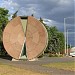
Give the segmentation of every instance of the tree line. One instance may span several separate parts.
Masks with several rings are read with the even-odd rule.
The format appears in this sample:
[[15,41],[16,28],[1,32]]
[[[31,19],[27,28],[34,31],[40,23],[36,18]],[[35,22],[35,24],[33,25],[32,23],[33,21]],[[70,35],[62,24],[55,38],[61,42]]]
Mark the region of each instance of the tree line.
[[48,34],[48,44],[46,49],[45,52],[56,54],[64,54],[64,45],[65,41],[63,32],[60,32],[57,28],[56,26],[52,26],[51,24],[51,27],[47,25],[44,23],[42,18],[40,18],[40,22],[44,24],[43,25],[46,27]]

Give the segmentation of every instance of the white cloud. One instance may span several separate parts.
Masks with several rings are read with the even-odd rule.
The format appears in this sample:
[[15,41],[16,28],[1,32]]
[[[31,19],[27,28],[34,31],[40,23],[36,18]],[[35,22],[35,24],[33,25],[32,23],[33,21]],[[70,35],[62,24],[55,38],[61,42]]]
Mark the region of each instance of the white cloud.
[[32,14],[36,14],[36,12],[35,7],[25,8],[26,7],[21,7],[19,10],[18,15],[24,16],[23,15],[27,16]]
[[64,31],[62,30],[63,28],[63,23],[61,23],[48,19],[44,19],[46,18],[42,19],[45,21],[43,22],[49,26],[56,26],[58,29]]
[[43,21],[44,19],[44,23],[51,26],[53,24],[53,20],[47,19],[44,18]]
[[70,5],[73,0],[59,0],[58,4],[61,5],[66,5],[64,6]]
[[8,13],[13,13],[15,9],[16,10],[17,10],[19,6],[18,4],[13,2],[13,0],[2,0],[2,3],[0,3],[0,7],[2,7],[7,9],[11,12]]

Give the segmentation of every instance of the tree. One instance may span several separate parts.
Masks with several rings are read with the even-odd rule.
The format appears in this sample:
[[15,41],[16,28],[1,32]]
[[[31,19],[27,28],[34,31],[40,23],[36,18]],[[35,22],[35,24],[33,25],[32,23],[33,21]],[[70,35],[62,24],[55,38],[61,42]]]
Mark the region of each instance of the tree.
[[59,49],[60,53],[64,54],[62,53],[64,53],[64,49],[65,45],[64,47],[65,41],[64,34],[62,32],[58,32],[57,36],[59,39],[59,47],[60,45]]
[[8,17],[9,17],[8,13],[9,11],[8,10],[4,8],[0,8],[0,50],[1,48],[0,53],[2,54],[6,54],[6,50],[5,52],[2,39],[3,31],[5,27],[8,22]]
[[8,15],[9,17],[8,13],[9,11],[8,10],[4,8],[0,8],[0,42],[2,39],[2,33],[5,27],[8,22]]
[[62,32],[58,31],[58,29],[54,26],[50,27],[44,23],[42,18],[40,16],[40,20],[39,21],[46,27],[48,34],[48,44],[46,49],[45,52],[56,53],[58,54],[61,53],[63,54],[64,52],[64,45],[65,41],[64,38],[64,34]]
[[54,26],[55,27],[50,27],[46,30],[48,30],[48,44],[47,48],[50,52],[55,53],[62,53],[64,49],[64,34],[62,32],[58,31],[56,27]]
[[12,15],[12,19],[16,17],[17,17],[18,10]]
[[57,36],[57,31],[59,31],[55,28],[57,27],[49,27],[48,34],[49,35],[48,40],[48,48],[51,52],[56,53],[58,52],[58,44],[59,44]]
[[46,27],[48,34],[48,45],[45,51],[46,52],[55,53],[59,54],[60,53],[64,53],[64,40],[65,42],[64,38],[64,34],[62,32],[58,31],[58,29],[54,26],[50,27],[47,25],[43,23],[43,18],[42,20],[41,16],[39,21]]

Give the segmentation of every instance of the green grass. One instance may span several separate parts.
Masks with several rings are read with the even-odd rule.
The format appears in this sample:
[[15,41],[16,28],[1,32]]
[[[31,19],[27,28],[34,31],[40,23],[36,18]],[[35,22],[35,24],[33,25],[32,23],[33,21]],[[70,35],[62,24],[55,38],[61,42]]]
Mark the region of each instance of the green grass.
[[41,65],[45,67],[50,67],[60,69],[66,70],[75,71],[75,62],[59,62],[55,63],[52,63]]
[[21,67],[15,67],[11,65],[5,64],[4,64],[0,62],[0,75],[47,75],[49,74],[45,74],[32,71],[20,68]]

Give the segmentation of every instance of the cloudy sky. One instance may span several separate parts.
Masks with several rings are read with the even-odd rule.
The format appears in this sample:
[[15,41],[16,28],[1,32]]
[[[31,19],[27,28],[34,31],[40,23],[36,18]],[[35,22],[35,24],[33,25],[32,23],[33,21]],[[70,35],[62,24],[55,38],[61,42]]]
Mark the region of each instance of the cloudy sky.
[[4,7],[8,9],[9,9],[9,13],[12,14],[17,10],[19,10],[18,15],[29,15],[34,14],[35,17],[40,18],[38,17],[46,18],[59,22],[63,22],[63,18],[68,17],[74,16],[74,0],[0,0],[0,7]]
[[[63,31],[64,27],[63,22],[64,24],[64,18],[70,17],[74,17],[74,9],[75,5],[73,4],[75,4],[75,0],[0,0],[0,7],[3,7],[9,10],[9,14],[11,15],[16,11],[18,10],[18,15],[27,15],[25,16],[29,15],[34,14],[34,15],[36,18],[40,18],[40,17],[44,18],[45,22],[46,23],[50,25],[56,25],[57,26],[59,30]],[[74,28],[74,21],[73,20],[75,19],[69,18],[66,20],[66,24],[67,22],[69,27],[70,28]],[[68,19],[68,22],[67,21]],[[71,23],[73,24],[70,24]]]

